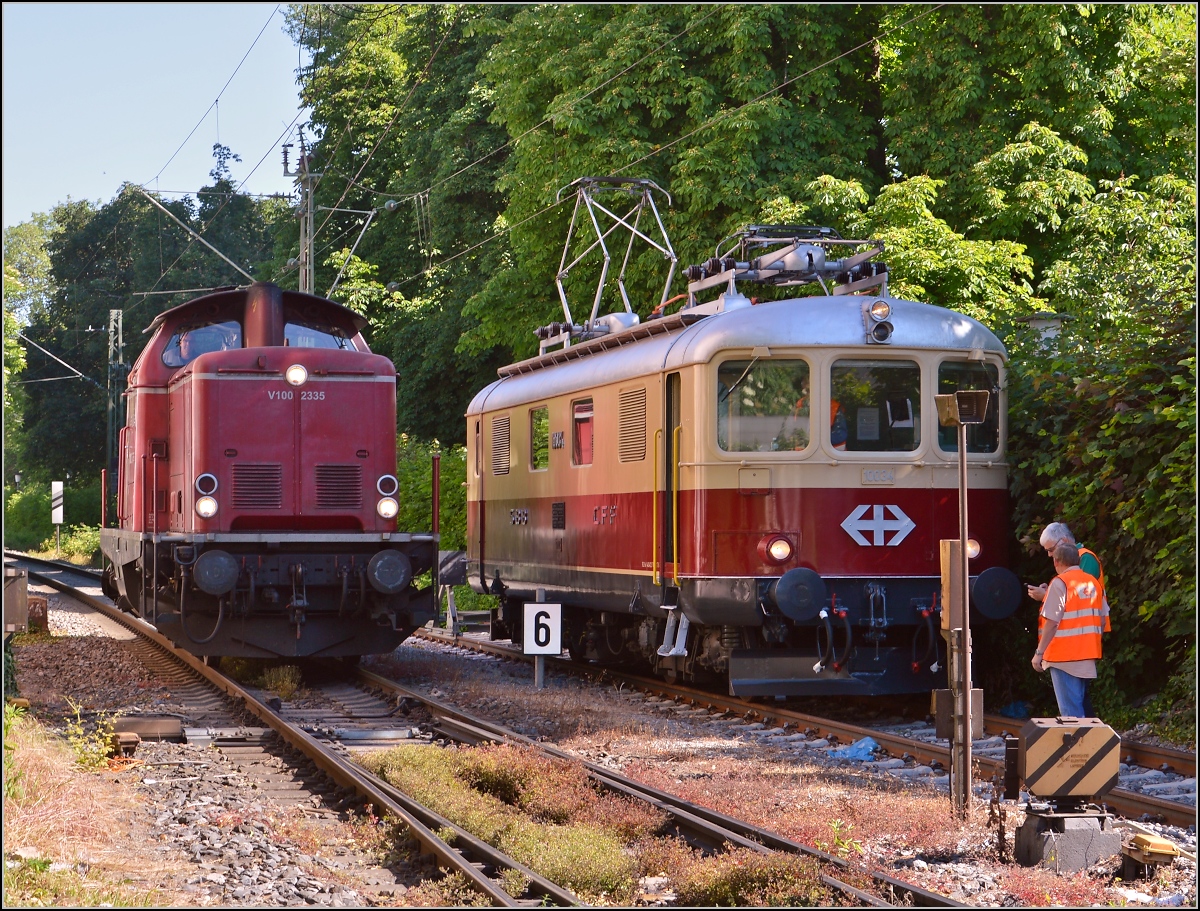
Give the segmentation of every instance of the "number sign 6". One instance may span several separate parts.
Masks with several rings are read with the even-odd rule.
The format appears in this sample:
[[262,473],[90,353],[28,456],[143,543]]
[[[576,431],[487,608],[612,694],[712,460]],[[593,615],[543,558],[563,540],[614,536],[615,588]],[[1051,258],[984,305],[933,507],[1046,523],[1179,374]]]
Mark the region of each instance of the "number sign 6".
[[558,655],[562,652],[561,637],[561,604],[554,604],[531,602],[524,605],[524,627],[523,650],[526,655]]

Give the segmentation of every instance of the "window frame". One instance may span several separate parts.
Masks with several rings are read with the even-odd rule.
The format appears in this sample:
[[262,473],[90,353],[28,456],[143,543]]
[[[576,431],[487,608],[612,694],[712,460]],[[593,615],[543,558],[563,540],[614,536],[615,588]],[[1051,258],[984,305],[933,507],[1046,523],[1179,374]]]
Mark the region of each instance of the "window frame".
[[[528,409],[529,427],[530,456],[527,468],[532,472],[541,472],[548,471],[550,467],[550,410],[548,404],[545,404]],[[540,413],[544,414],[544,439],[540,448],[535,437],[538,427],[537,420],[534,416]],[[537,463],[538,452],[544,450],[545,456],[545,464],[540,467]]]
[[[595,401],[593,395],[581,398],[571,400],[571,422],[572,444],[571,462],[573,467],[588,467],[595,463]],[[590,432],[589,441],[589,459],[585,462],[580,460],[581,452],[579,430],[582,422],[577,412],[578,407],[585,404],[590,406],[590,410],[585,419]]]
[[[995,390],[989,402],[989,413],[995,412],[996,426],[996,448],[986,451],[971,450],[970,445],[971,434],[978,425],[968,425],[968,441],[967,458],[990,462],[1003,458],[1007,448],[1007,430],[1006,411],[1001,411],[1000,406],[1004,399],[1004,386],[1006,379],[1003,361],[990,359],[976,360],[961,357],[946,356],[938,359],[933,377],[934,394],[941,394],[941,369],[948,364],[975,367],[995,373]],[[950,448],[943,447],[941,436],[943,428],[937,423],[932,447],[941,457],[956,461],[958,454],[956,429],[953,444]]]
[[[805,458],[811,455],[819,441],[811,430],[811,419],[816,371],[813,357],[803,353],[772,352],[769,356],[756,358],[749,352],[739,353],[735,350],[722,352],[723,358],[713,361],[713,369],[708,381],[708,388],[714,396],[714,405],[708,416],[714,423],[711,433],[711,440],[716,452],[723,458],[736,460],[768,458],[785,459]],[[720,403],[718,388],[722,368],[731,362],[750,363],[756,360],[764,362],[800,362],[807,368],[807,397],[809,410],[809,425],[807,444],[801,449],[739,450],[726,449],[721,445],[720,432]]]
[[[929,365],[921,352],[899,352],[892,356],[876,351],[865,352],[852,350],[831,352],[824,373],[824,388],[822,392],[825,416],[832,422],[832,405],[834,397],[834,370],[841,364],[863,365],[889,365],[915,367],[917,371],[916,396],[908,401],[916,413],[909,412],[914,436],[914,445],[908,449],[839,449],[832,443],[832,436],[829,432],[822,433],[822,446],[838,460],[868,459],[875,460],[918,459],[929,445],[929,435],[926,431],[927,416],[931,411],[932,399],[926,402]],[[884,397],[878,409],[881,435],[888,423],[886,407],[890,400]],[[848,427],[858,416],[846,414]]]

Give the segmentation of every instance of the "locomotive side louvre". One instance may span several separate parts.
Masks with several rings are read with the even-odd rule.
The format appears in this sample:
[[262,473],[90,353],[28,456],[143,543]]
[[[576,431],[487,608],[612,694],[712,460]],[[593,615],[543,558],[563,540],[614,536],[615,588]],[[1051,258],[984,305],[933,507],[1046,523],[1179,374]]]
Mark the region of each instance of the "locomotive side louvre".
[[104,587],[127,608],[146,617],[182,647],[203,655],[274,656],[352,656],[390,650],[435,614],[432,586],[419,590],[412,580],[433,565],[438,537],[396,529],[395,368],[388,359],[371,353],[359,333],[366,321],[331,301],[257,282],[248,288],[208,295],[160,315],[151,326],[154,334],[130,374],[128,420],[121,437],[118,527],[102,530],[102,548],[109,563]]
[[[1005,564],[1007,504],[1003,346],[985,327],[955,312],[888,297],[896,329],[887,347],[864,344],[861,296],[781,300],[712,315],[650,336],[629,332],[570,355],[544,356],[516,366],[477,396],[468,410],[470,579],[477,590],[503,594],[500,629],[514,632],[519,604],[544,587],[548,600],[561,600],[572,654],[607,660],[637,657],[664,673],[727,673],[733,691],[748,694],[923,691],[938,686],[939,539],[957,537],[957,449],[937,423],[934,395],[980,381],[999,392],[987,433],[968,458],[971,535],[982,547],[970,565],[973,578],[990,569],[988,590]],[[645,388],[645,458],[622,462],[638,444],[620,426],[622,394]],[[593,462],[573,464],[573,407],[586,398],[593,406]],[[667,611],[677,605],[692,626],[685,654],[662,655],[671,643]],[[821,603],[791,603],[782,591],[785,577],[804,580]],[[544,408],[551,442],[547,465],[532,461]],[[755,409],[746,376],[762,395],[773,392],[788,408]],[[508,438],[506,471],[496,473],[497,441]],[[766,548],[781,536],[791,553],[779,560]],[[750,404],[722,410],[730,389]],[[849,425],[840,444],[834,440],[838,411]],[[988,616],[1002,616],[1009,605],[986,602]]]

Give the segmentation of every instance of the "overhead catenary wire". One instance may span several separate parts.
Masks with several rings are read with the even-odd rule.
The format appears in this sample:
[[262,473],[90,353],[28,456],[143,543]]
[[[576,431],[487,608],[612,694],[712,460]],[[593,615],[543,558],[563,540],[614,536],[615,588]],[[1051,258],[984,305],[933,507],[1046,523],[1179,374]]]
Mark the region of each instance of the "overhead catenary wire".
[[[212,103],[199,120],[165,164],[151,180],[156,181],[173,161],[203,123],[209,113],[217,107],[220,99],[233,80],[272,20],[281,8],[277,4],[249,48],[233,72]],[[218,143],[219,141],[219,125],[218,127]]]
[[[95,381],[61,358],[52,353],[27,337],[22,332],[18,331],[16,336],[40,351],[60,364],[73,372],[77,378],[85,380],[103,391],[107,391]],[[51,379],[61,379],[56,377]]]

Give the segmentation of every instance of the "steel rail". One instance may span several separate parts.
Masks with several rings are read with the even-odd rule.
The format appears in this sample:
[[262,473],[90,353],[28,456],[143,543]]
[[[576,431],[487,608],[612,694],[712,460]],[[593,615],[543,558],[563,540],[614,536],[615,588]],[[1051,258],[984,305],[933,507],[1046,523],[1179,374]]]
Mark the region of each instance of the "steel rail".
[[[570,673],[595,675],[601,673],[610,679],[683,702],[758,719],[810,729],[823,737],[832,737],[840,741],[855,741],[869,736],[896,757],[907,753],[924,764],[935,761],[944,767],[949,761],[949,749],[887,732],[811,715],[790,709],[749,702],[738,698],[699,690],[610,668],[584,666],[567,659],[550,657],[550,661]],[[1187,805],[1118,788],[1105,795],[1103,802],[1108,808],[1122,816],[1135,819],[1146,814],[1160,816],[1170,824],[1185,827],[1196,824],[1196,809]],[[436,630],[420,629],[415,634],[434,641],[474,648],[508,658],[524,660],[524,656],[514,649],[466,637],[454,637]],[[1003,761],[975,755],[972,766],[986,778],[1003,773]]]
[[[188,652],[180,649],[148,625],[51,576],[30,571],[30,577],[74,597],[105,616],[149,640],[256,716],[279,735],[284,741],[309,759],[340,786],[353,788],[383,814],[390,814],[404,823],[422,847],[423,853],[431,853],[444,865],[463,874],[475,888],[500,907],[521,907],[523,903],[506,892],[484,874],[461,852],[450,846],[422,821],[381,787],[375,777],[327,748],[306,732],[287,723],[272,710],[236,683]],[[62,571],[79,571],[65,566],[55,566]],[[520,868],[515,860],[509,863],[515,868]],[[564,894],[560,887],[554,887],[558,894]]]
[[[583,766],[596,781],[609,790],[650,803],[669,814],[683,827],[699,833],[719,843],[725,841],[763,853],[774,851],[804,855],[845,870],[853,870],[848,860],[786,838],[778,834],[703,806],[685,801],[667,792],[619,775],[609,769],[477,717],[464,710],[437,700],[363,668],[357,668],[356,673],[362,682],[420,702],[470,742],[514,742]],[[952,899],[876,871],[862,870],[882,887],[910,898],[916,905],[948,907],[965,907]],[[854,889],[847,884],[835,880],[837,888]]]

